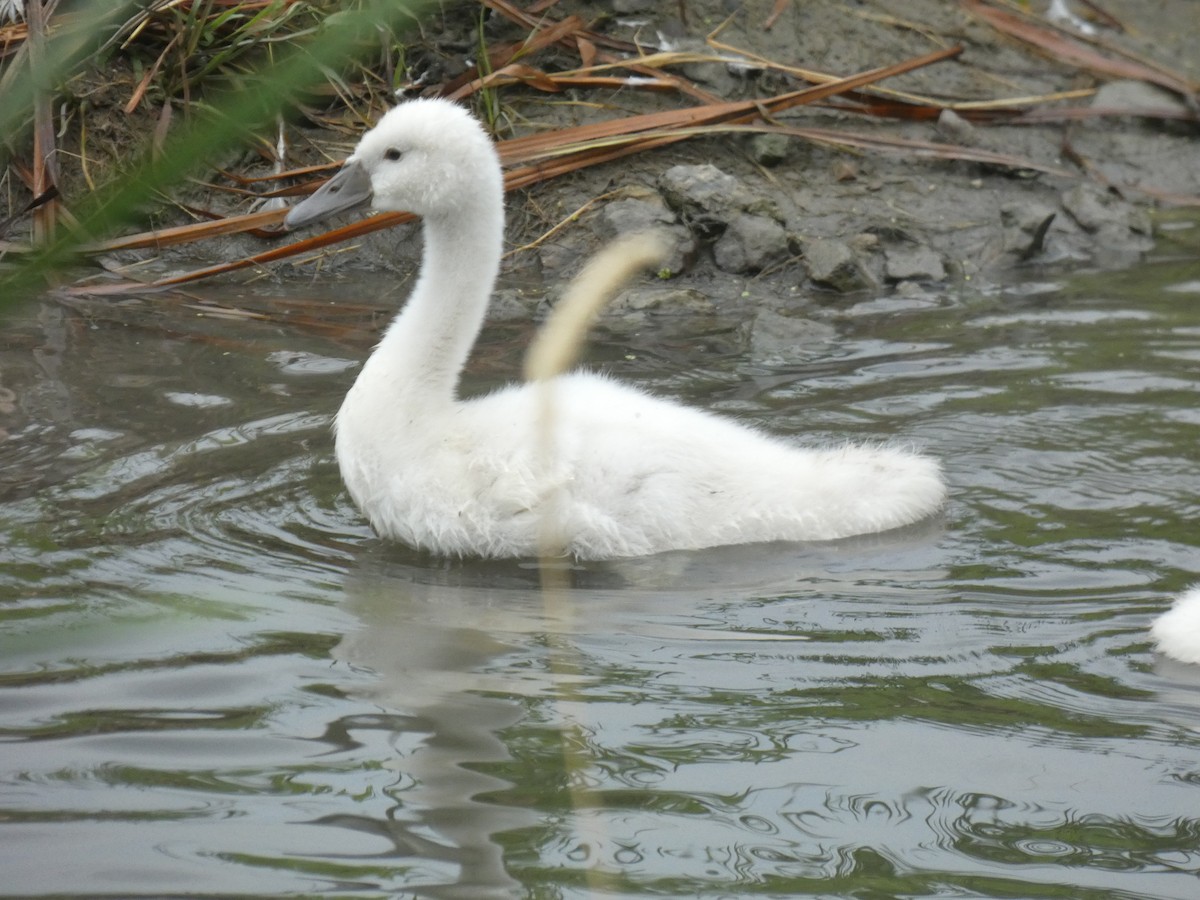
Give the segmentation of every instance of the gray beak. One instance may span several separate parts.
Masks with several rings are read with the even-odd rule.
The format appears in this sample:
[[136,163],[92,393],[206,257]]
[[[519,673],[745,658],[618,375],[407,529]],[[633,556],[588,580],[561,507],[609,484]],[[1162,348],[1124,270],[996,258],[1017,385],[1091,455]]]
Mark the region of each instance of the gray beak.
[[328,181],[321,188],[292,208],[285,219],[285,226],[290,229],[298,228],[361,205],[371,200],[372,192],[369,174],[357,160],[346,164]]

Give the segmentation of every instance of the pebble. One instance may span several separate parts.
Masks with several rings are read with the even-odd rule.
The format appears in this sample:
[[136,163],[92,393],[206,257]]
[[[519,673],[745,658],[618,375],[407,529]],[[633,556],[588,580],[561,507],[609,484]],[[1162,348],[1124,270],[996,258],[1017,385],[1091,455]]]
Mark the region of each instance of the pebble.
[[786,160],[791,146],[792,140],[788,135],[777,133],[760,133],[754,135],[749,142],[749,149],[752,159],[761,165],[769,167],[777,166]]
[[943,109],[939,115],[936,126],[938,133],[947,139],[963,146],[974,146],[980,141],[974,125],[950,109]]

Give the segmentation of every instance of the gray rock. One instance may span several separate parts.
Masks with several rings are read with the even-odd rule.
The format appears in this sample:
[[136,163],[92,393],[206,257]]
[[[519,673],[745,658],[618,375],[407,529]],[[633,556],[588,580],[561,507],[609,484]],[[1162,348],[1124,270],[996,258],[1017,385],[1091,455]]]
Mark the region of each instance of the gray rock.
[[1112,193],[1090,183],[1080,183],[1062,195],[1062,206],[1087,234],[1088,245],[1080,249],[1094,256],[1103,252],[1107,266],[1124,257],[1135,258],[1137,254],[1153,248],[1152,225],[1147,212],[1131,204]]
[[1139,80],[1118,80],[1105,83],[1096,92],[1090,104],[1095,108],[1116,109],[1129,109],[1132,113],[1166,111],[1186,112],[1188,108],[1180,98],[1166,89]]
[[950,109],[943,109],[938,118],[936,126],[938,133],[948,140],[964,146],[975,146],[980,140],[974,125]]
[[1149,234],[1151,230],[1149,219],[1145,213],[1107,190],[1086,182],[1081,182],[1062,195],[1062,205],[1076,222],[1088,232],[1095,233],[1114,228],[1124,231],[1132,231],[1142,234]]
[[744,209],[752,198],[739,181],[710,164],[696,165],[676,165],[661,175],[660,186],[668,203],[686,216],[715,218],[722,221],[730,211]]
[[804,261],[810,278],[815,284],[842,292],[847,292],[862,289],[872,285],[853,250],[843,242],[829,239],[809,241],[804,248]]
[[1062,195],[1063,206],[1076,222],[1088,232],[1094,232],[1120,218],[1120,199],[1106,191],[1081,182]]
[[861,232],[851,237],[848,244],[851,250],[861,258],[865,255],[872,253],[880,248],[881,241],[878,235],[871,232]]
[[1015,228],[1026,234],[1033,235],[1048,217],[1056,212],[1054,208],[1042,203],[1031,200],[1009,202],[1002,206],[1000,211],[1001,223],[1007,228]]
[[583,250],[573,242],[546,241],[537,248],[538,258],[543,272],[555,274],[570,271],[577,265]]
[[488,319],[494,321],[527,320],[534,313],[542,299],[537,293],[529,293],[519,288],[507,288],[501,287],[494,290],[488,309]]
[[620,235],[638,232],[676,223],[676,217],[656,194],[648,198],[632,198],[615,200],[606,204],[600,214],[597,230],[603,237],[611,238]]
[[757,163],[769,167],[778,165],[786,160],[793,140],[786,135],[777,133],[760,133],[755,135],[750,139],[749,146],[751,156]]
[[603,237],[608,238],[652,230],[666,235],[670,243],[670,250],[661,267],[664,274],[677,275],[687,270],[694,260],[697,248],[694,238],[686,227],[676,224],[676,216],[656,194],[645,198],[616,200],[605,205],[597,222],[596,231]]
[[717,233],[738,212],[769,216],[778,220],[782,218],[776,204],[749,191],[739,180],[710,164],[674,166],[662,175],[659,182],[662,193],[668,204],[682,215],[685,221],[704,232]]
[[665,258],[661,263],[658,270],[660,275],[664,277],[674,277],[687,271],[695,261],[697,250],[697,244],[690,231],[684,226],[676,225],[662,230],[669,238],[670,247]]
[[714,62],[693,62],[684,64],[680,67],[683,75],[689,79],[707,86],[714,93],[720,96],[726,96],[730,94],[736,89],[737,83],[733,73],[723,64],[718,61],[714,53]]
[[1000,244],[1004,252],[1011,254],[1019,261],[1037,259],[1046,261],[1056,258],[1062,251],[1056,247],[1056,236],[1064,231],[1063,222],[1065,218],[1060,212],[1045,204],[1032,200],[1022,200],[1004,204],[1001,208],[1000,217],[1003,228]]
[[649,311],[654,312],[689,314],[711,314],[715,308],[711,298],[696,290],[650,285],[634,285],[620,292],[608,306],[616,313]]
[[751,355],[759,362],[794,358],[810,354],[814,350],[823,347],[836,338],[837,331],[833,326],[809,319],[782,315],[770,309],[761,308],[755,316],[750,337]]
[[927,246],[911,247],[890,248],[885,251],[885,276],[892,281],[916,280],[921,281],[943,281],[946,277],[946,271],[941,257]]
[[713,247],[714,260],[719,268],[725,271],[736,273],[760,271],[771,264],[786,259],[789,251],[787,235],[783,228],[773,219],[757,215],[737,214],[732,218],[723,234]]
[[[659,31],[660,49],[685,52],[700,57],[711,57],[711,62],[699,58],[681,65],[680,70],[686,78],[708,86],[712,91],[721,96],[728,96],[737,89],[739,81],[762,71],[762,65],[748,58],[728,51],[716,52],[705,41],[683,36],[668,37],[663,34],[665,29]],[[662,7],[661,2],[653,6]]]

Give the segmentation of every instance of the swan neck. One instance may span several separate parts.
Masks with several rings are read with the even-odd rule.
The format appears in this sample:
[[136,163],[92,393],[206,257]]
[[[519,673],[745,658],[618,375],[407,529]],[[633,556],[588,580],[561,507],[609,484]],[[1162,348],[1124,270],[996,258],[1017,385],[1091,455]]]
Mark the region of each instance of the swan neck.
[[392,383],[401,388],[408,386],[429,400],[451,398],[456,395],[459,377],[482,325],[500,265],[504,224],[501,193],[491,202],[477,196],[478,202],[458,210],[456,216],[428,217],[423,222],[424,248],[419,277],[409,300],[389,328],[373,358],[383,358],[403,368]]

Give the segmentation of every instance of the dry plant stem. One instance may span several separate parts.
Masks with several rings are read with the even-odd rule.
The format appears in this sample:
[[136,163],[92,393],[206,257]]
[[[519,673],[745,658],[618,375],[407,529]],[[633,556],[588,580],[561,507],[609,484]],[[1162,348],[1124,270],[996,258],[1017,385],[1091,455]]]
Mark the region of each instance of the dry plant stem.
[[[594,256],[574,280],[530,345],[525,364],[525,378],[536,383],[538,394],[537,443],[542,465],[551,472],[555,467],[554,423],[556,415],[554,379],[575,364],[589,327],[613,293],[636,272],[661,261],[667,253],[667,242],[661,234],[651,233],[628,235],[611,243]],[[540,525],[539,575],[544,608],[549,622],[558,622],[564,636],[571,633],[570,566],[566,560],[558,520],[559,495],[557,491],[547,501]],[[578,795],[588,759],[564,735],[562,755],[580,841],[597,847],[605,834],[604,823],[591,806],[581,801]],[[552,672],[568,674],[560,659],[569,649],[565,646],[553,648],[550,664]],[[594,894],[604,887],[605,877],[590,867],[587,881]],[[560,687],[570,698],[570,681],[564,678]],[[564,708],[563,723],[572,722],[572,714]]]
[[[36,198],[57,187],[57,175],[55,157],[56,144],[50,94],[42,88],[34,97],[33,163],[31,191]],[[29,26],[28,59],[31,74],[35,81],[40,78],[46,67],[45,45],[50,17],[58,0],[34,0],[28,6],[27,13]],[[35,245],[46,243],[53,237],[56,226],[57,201],[53,200],[36,208],[33,213],[33,237]]]
[[[957,46],[829,83],[761,100],[714,103],[698,107],[637,116],[565,129],[549,134],[536,134],[502,143],[499,148],[505,165],[523,162],[531,163],[506,173],[506,190],[513,190],[572,171],[678,141],[698,133],[697,126],[753,121],[765,112],[772,113],[839,94],[885,78],[957,56],[962,50]],[[227,263],[222,263],[144,285],[140,284],[76,286],[72,291],[96,294],[121,293],[132,289],[163,288],[278,260],[387,227],[410,218],[407,214],[387,213],[309,239]],[[227,234],[269,223],[253,216],[235,217],[244,227],[229,227]],[[157,244],[163,238],[163,232],[131,237]],[[175,230],[169,230],[179,243],[191,238]],[[216,224],[185,226],[196,230]],[[112,241],[106,247],[128,246]]]
[[1114,77],[1146,81],[1181,95],[1191,106],[1196,104],[1200,85],[1155,63],[1134,57],[1119,48],[1097,39],[1087,39],[1089,43],[1101,47],[1116,56],[1107,56],[1080,42],[1086,39],[1072,35],[1069,39],[1060,30],[993,6],[980,0],[962,0],[964,8],[973,15],[1000,31],[1037,48],[1060,62]]
[[[626,53],[637,53],[639,48],[635,44],[593,31],[581,29],[560,39],[559,43],[565,47],[579,49],[581,56],[586,56],[587,52],[581,45],[586,44],[592,47],[600,46]],[[530,29],[539,31],[554,25],[553,20],[545,19],[522,10],[506,0],[479,0],[483,5],[517,24]]]
[[[1053,103],[1065,99],[1081,99],[1095,94],[1094,88],[1072,90],[1043,95],[1020,96],[978,101],[970,101],[938,99],[875,85],[871,85],[845,93],[864,105],[859,111],[876,115],[909,118],[934,118],[944,109],[951,109],[964,115],[978,111],[991,111],[1014,113],[1029,105]],[[817,85],[834,83],[843,80],[831,74],[777,62],[748,50],[724,43],[711,36],[705,41],[715,52],[732,54],[744,60],[748,60],[763,68],[784,73]],[[894,109],[887,106],[890,101]]]
[[772,11],[763,23],[763,30],[770,30],[786,10],[790,4],[790,0],[775,0]]
[[460,99],[497,80],[501,69],[509,69],[505,62],[515,62],[553,43],[577,50],[582,64],[581,69],[574,72],[551,75],[525,67],[527,78],[517,78],[545,90],[557,90],[564,78],[590,69],[598,56],[597,44],[628,55],[632,58],[615,58],[608,51],[601,56],[609,64],[654,80],[658,89],[674,89],[703,103],[716,102],[717,98],[686,79],[641,63],[645,58],[639,46],[587,30],[578,16],[570,16],[558,23],[532,15],[554,4],[537,4],[524,11],[503,0],[482,0],[484,5],[513,22],[531,30],[530,37],[513,52],[508,48],[489,56],[491,75],[482,78],[477,67],[442,87],[440,95]]
[[[536,384],[539,394],[539,406],[537,443],[543,467],[549,471],[554,471],[556,450],[553,438],[556,414],[555,379],[569,369],[577,360],[589,328],[607,301],[633,274],[663,260],[668,252],[667,240],[658,232],[631,234],[612,242],[593,257],[570,284],[563,298],[555,308],[534,339],[527,353],[524,369],[525,379]],[[545,560],[563,556],[563,549],[558,519],[558,500],[557,496],[549,498],[541,523],[540,555]]]
[[[546,28],[535,29],[523,43],[498,48],[490,52],[487,70],[494,74],[520,59],[533,54],[551,44],[560,42],[566,37],[583,29],[583,21],[576,16],[572,16]],[[480,65],[443,86],[438,95],[454,99],[460,99],[477,90],[486,79]]]
[[179,32],[170,40],[151,66],[147,69],[124,108],[124,112],[128,115],[136,109],[167,56],[182,36],[182,32]]
[[1128,29],[1121,20],[1109,13],[1092,0],[1079,0],[1080,4],[1087,8],[1093,17],[1107,26],[1123,33],[1127,33]]
[[577,359],[588,329],[612,294],[635,273],[664,259],[669,249],[666,239],[659,232],[639,232],[613,241],[596,254],[575,277],[532,343],[527,354],[524,370],[526,380],[545,382],[565,372]]
[[547,240],[575,221],[596,204],[624,193],[624,189],[619,189],[605,193],[592,198],[564,217],[553,226],[530,242],[506,252],[502,257],[506,259],[520,253],[535,249]]
[[821,85],[760,100],[734,101],[708,104],[696,107],[641,115],[565,129],[549,134],[535,134],[509,141],[504,144],[505,161],[511,164],[562,155],[562,146],[595,139],[636,134],[640,132],[682,128],[729,122],[744,122],[759,118],[763,110],[772,114],[850,91],[874,82],[957,56],[962,52],[962,47],[954,47]]
[[240,233],[263,227],[280,224],[286,216],[286,210],[270,210],[261,212],[223,218],[216,221],[197,223],[141,233],[125,237],[85,244],[79,249],[86,253],[106,253],[118,251],[171,246],[228,234]]

